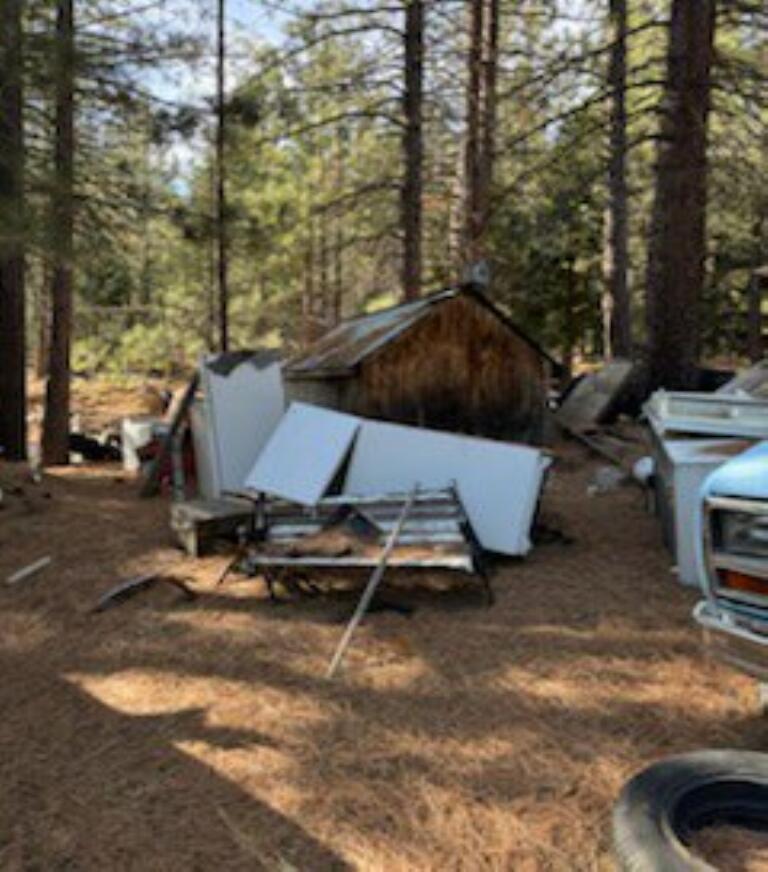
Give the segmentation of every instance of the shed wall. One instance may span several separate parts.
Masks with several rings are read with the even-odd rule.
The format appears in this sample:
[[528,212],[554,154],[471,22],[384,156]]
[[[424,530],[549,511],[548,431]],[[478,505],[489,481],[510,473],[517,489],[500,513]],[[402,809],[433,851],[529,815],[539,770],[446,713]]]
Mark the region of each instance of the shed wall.
[[545,363],[536,350],[506,327],[491,313],[470,299],[458,297],[436,306],[430,314],[361,365],[359,375],[344,384],[341,407],[355,413],[399,422],[502,438],[515,438],[533,442],[540,441],[546,397]]
[[344,403],[344,384],[348,380],[308,378],[289,378],[285,378],[285,386],[286,398],[288,402],[303,402],[327,408],[344,411],[348,411]]

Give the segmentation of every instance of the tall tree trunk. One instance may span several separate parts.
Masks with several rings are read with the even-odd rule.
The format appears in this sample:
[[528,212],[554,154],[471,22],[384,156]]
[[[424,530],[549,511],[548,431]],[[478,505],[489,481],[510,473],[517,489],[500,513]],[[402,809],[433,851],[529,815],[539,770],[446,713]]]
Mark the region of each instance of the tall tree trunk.
[[311,206],[307,222],[307,234],[304,251],[303,280],[301,302],[301,346],[305,348],[311,344],[317,337],[315,314],[316,301],[315,276],[316,249],[315,244],[314,217]]
[[336,326],[342,319],[342,315],[344,291],[344,248],[345,244],[343,222],[340,215],[336,217],[333,265],[333,289],[331,319],[331,326]]
[[[329,252],[327,226],[330,216],[328,209],[324,209],[319,212],[317,221],[318,237],[318,296],[315,314],[318,327],[321,332],[325,331],[331,319],[331,300],[329,274]],[[320,169],[319,187],[321,192],[326,192],[328,169],[324,151],[320,158]]]
[[565,279],[564,313],[565,319],[563,332],[565,344],[562,355],[563,373],[563,387],[565,387],[572,378],[575,352],[577,347],[578,335],[576,315],[576,302],[578,286],[578,278],[573,257],[569,257],[564,266],[566,274]]
[[0,451],[5,459],[17,461],[26,459],[25,255],[24,246],[24,159],[22,69],[22,0],[0,0]]
[[[343,208],[339,207],[334,210],[333,276],[333,286],[331,320],[331,325],[334,326],[340,322],[342,316],[344,285],[344,215]],[[345,185],[346,135],[343,127],[338,127],[336,133],[335,178],[334,184],[339,194],[343,194]]]
[[481,192],[482,182],[482,147],[483,143],[482,128],[484,13],[485,0],[469,0],[468,14],[469,28],[468,70],[466,104],[465,168],[465,265],[469,265],[478,259],[482,216]]
[[229,334],[228,311],[229,300],[228,277],[228,245],[226,201],[225,139],[226,135],[225,94],[225,0],[218,0],[217,31],[217,107],[216,152],[217,184],[216,211],[218,282],[219,324],[219,351],[227,351],[229,347]]
[[715,24],[715,0],[673,0],[669,32],[667,75],[657,159],[655,197],[650,229],[646,286],[650,386],[685,389],[695,385],[699,343],[699,306],[705,266],[707,188],[707,124],[710,105],[711,73]]
[[[218,234],[216,230],[216,220],[215,215],[211,214],[208,228],[207,263],[208,283],[207,306],[205,332],[208,352],[213,353],[217,346],[218,308]],[[209,189],[211,200],[211,212],[215,212],[215,205],[217,198],[217,170],[213,161],[209,167]]]
[[483,260],[487,253],[486,235],[491,211],[491,197],[496,149],[497,86],[499,24],[499,0],[469,0],[469,21],[470,43],[468,57],[467,112],[465,166],[465,265]]
[[631,305],[628,282],[628,197],[626,175],[627,129],[626,94],[627,59],[627,0],[610,0],[611,35],[612,43],[608,74],[608,84],[611,96],[608,184],[609,200],[606,212],[605,243],[603,265],[605,289],[604,305],[606,314],[605,324],[604,349],[606,357],[616,356],[629,357],[632,352],[631,319]]
[[480,171],[482,185],[480,202],[481,210],[481,233],[485,235],[490,217],[492,191],[496,153],[497,98],[499,23],[500,19],[499,0],[486,0],[487,6],[484,18],[485,35],[483,45],[483,142]]
[[37,321],[37,335],[35,361],[35,374],[38,379],[47,378],[50,351],[51,314],[50,297],[50,262],[45,258],[42,262],[42,274],[37,285],[36,303]]
[[[768,283],[768,267],[760,262],[751,275],[747,291],[747,351],[750,361],[756,362],[762,359],[765,353],[763,334],[763,320],[762,307],[764,292]],[[757,215],[752,228],[752,234],[756,252],[762,252],[768,229],[768,198],[762,198],[757,206]],[[768,132],[764,138],[764,142],[768,145]]]
[[405,0],[404,73],[404,92],[403,101],[405,124],[402,144],[404,167],[404,177],[401,192],[401,217],[403,240],[402,294],[405,300],[418,298],[422,282],[422,237],[423,141],[422,125],[423,111],[423,57],[424,5],[422,0]]
[[759,269],[751,274],[748,290],[748,357],[754,363],[763,359],[764,355],[763,327],[762,306],[763,294],[765,286],[768,282],[768,275],[763,275]]
[[68,441],[70,421],[70,355],[72,323],[74,212],[73,186],[74,182],[74,17],[73,0],[58,0],[56,28],[55,97],[55,145],[54,149],[55,181],[52,201],[53,243],[53,260],[51,295],[52,315],[47,389],[42,441],[42,459],[46,465],[67,464],[69,457]]

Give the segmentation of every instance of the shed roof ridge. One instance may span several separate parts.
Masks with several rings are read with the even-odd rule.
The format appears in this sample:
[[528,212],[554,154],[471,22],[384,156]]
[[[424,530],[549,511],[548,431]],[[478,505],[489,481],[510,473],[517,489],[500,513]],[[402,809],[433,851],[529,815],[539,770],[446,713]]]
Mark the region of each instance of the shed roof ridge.
[[462,296],[472,299],[493,315],[509,330],[541,356],[550,361],[555,367],[559,366],[547,351],[515,323],[508,314],[471,283],[446,287],[425,296],[341,321],[311,344],[307,349],[288,360],[284,368],[287,375],[308,376],[313,372],[317,378],[323,373],[336,376],[351,375],[360,363],[373,355],[383,346],[394,340],[426,315],[435,304]]

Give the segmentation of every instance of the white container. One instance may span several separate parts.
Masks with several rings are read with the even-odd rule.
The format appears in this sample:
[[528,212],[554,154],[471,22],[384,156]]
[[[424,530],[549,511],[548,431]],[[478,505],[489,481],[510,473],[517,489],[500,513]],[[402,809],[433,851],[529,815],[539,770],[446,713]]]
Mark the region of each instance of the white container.
[[123,467],[127,472],[137,472],[141,467],[138,451],[151,442],[158,430],[166,426],[161,419],[149,416],[138,416],[123,418],[121,427]]

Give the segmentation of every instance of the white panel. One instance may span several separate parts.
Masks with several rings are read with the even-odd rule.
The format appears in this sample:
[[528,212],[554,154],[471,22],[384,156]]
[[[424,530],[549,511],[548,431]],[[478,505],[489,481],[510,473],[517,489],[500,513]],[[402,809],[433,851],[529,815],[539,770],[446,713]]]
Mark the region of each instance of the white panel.
[[314,505],[322,498],[348,453],[361,423],[356,417],[301,403],[292,403],[246,479],[246,487],[306,505]]
[[206,406],[207,426],[213,473],[213,496],[220,496],[223,491],[237,491],[242,488],[247,475],[284,414],[285,404],[280,364],[275,363],[259,368],[245,359],[226,375],[219,375],[204,363],[201,368]]
[[357,495],[383,494],[408,491],[416,484],[426,488],[443,488],[455,483],[473,528],[481,544],[487,549],[509,555],[521,555],[531,550],[530,531],[542,484],[543,474],[550,462],[541,451],[525,446],[385,423],[365,421],[358,437],[345,484],[345,492]]

